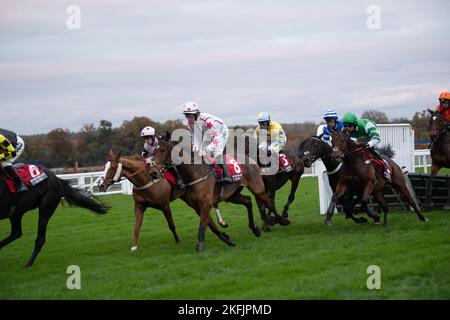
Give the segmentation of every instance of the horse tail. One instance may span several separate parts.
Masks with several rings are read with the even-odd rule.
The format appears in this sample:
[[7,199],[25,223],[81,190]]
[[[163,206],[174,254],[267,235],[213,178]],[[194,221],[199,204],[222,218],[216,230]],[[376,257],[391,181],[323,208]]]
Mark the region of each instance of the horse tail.
[[388,144],[381,147],[377,147],[374,149],[376,149],[382,154],[390,158],[393,158],[395,156],[395,152],[392,147],[390,143],[388,143]]
[[92,198],[88,196],[83,194],[82,191],[72,188],[68,182],[69,181],[57,178],[62,186],[64,199],[68,202],[70,206],[75,206],[83,208],[88,209],[98,214],[106,214],[110,207],[99,200],[95,198]]

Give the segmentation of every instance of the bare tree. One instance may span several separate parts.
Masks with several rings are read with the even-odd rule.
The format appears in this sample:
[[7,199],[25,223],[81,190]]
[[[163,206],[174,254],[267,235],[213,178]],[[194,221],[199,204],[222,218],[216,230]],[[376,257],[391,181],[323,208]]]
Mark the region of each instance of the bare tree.
[[381,123],[389,123],[389,120],[387,115],[383,112],[375,110],[371,109],[373,110],[364,111],[366,112],[362,113],[361,118],[365,118],[373,121],[378,124]]

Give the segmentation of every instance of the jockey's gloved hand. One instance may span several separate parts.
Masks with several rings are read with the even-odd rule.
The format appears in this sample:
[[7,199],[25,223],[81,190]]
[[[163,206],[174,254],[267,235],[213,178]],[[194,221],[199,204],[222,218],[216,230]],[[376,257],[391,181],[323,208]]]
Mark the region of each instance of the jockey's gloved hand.
[[369,143],[367,143],[363,146],[366,148],[370,148],[370,147]]

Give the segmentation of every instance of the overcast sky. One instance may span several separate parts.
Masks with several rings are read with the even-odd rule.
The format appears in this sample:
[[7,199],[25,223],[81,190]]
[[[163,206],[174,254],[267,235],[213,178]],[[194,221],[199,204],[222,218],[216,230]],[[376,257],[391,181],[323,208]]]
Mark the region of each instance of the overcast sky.
[[[335,107],[341,115],[349,110],[360,114],[369,108],[384,111],[391,117],[411,117],[417,111],[436,106],[439,92],[450,89],[450,1],[361,1],[235,0],[153,1],[145,0],[111,1],[95,0],[45,1],[1,0],[0,5],[0,96],[1,126],[23,134],[45,133],[57,127],[77,131],[86,123],[98,124],[101,119],[110,120],[115,128],[135,116],[147,116],[157,121],[180,118],[181,106],[185,101],[196,101],[203,111],[220,116],[229,125],[254,123],[258,112],[267,111],[279,122],[319,121],[327,108]],[[81,11],[81,29],[67,29],[68,5],[78,5]],[[377,5],[380,9],[380,30],[369,29],[367,7]]]

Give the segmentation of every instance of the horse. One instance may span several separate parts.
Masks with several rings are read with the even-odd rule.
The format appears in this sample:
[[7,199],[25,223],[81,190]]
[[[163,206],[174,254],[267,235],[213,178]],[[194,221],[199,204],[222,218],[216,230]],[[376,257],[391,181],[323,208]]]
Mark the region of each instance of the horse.
[[[373,157],[366,148],[358,144],[351,139],[345,131],[331,133],[332,141],[333,151],[331,156],[336,159],[342,159],[344,163],[340,174],[340,178],[331,202],[335,203],[338,198],[342,198],[351,187],[357,190],[362,190],[361,206],[367,206],[368,198],[372,194],[381,207],[384,215],[383,226],[387,226],[387,217],[389,208],[384,198],[383,189],[386,185],[386,181],[381,172],[377,172],[373,164]],[[387,161],[391,167],[392,171],[392,186],[403,196],[406,201],[414,210],[420,221],[427,221],[420,211],[417,203],[407,188],[404,175],[400,167],[389,157],[383,156],[383,159]],[[352,207],[347,204],[343,205],[346,213],[352,211]]]
[[[342,167],[343,163],[340,159],[334,159],[331,155],[333,150],[329,144],[321,139],[321,136],[312,136],[301,142],[298,148],[298,156],[306,167],[310,168],[317,159],[321,159],[327,171],[329,184],[334,194],[339,180],[340,171]],[[356,223],[366,223],[369,221],[364,217],[355,217],[352,212],[346,212],[346,219],[351,218]],[[360,201],[361,195],[353,201],[354,192],[349,192],[345,201],[350,201],[350,206],[353,207]],[[332,226],[331,215],[327,214],[323,223],[327,226]],[[365,210],[370,217],[377,218],[373,213],[370,208],[363,208],[362,206],[361,211]],[[328,212],[334,212],[334,203],[331,203]],[[342,205],[337,204],[338,211]]]
[[[274,204],[265,191],[264,184],[261,175],[260,169],[257,164],[246,158],[246,163],[241,165],[243,170],[241,183],[232,183],[219,186],[215,185],[217,180],[211,165],[205,163],[197,164],[192,164],[182,163],[177,166],[178,170],[186,185],[186,188],[183,200],[196,211],[200,218],[200,224],[198,234],[197,252],[204,251],[206,225],[209,225],[211,230],[218,235],[220,239],[229,245],[234,246],[228,236],[223,233],[216,233],[211,226],[216,227],[210,216],[210,208],[223,200],[234,203],[244,205],[247,209],[250,228],[256,236],[260,236],[260,229],[254,225],[251,197],[240,194],[243,188],[247,187],[254,195],[258,204],[263,204],[274,214],[278,222],[282,225],[288,225],[288,220],[278,215]],[[150,165],[153,171],[153,175],[162,177],[162,173],[166,170],[167,165],[173,164],[171,156],[174,145],[171,141],[160,140],[159,144],[154,154],[154,162]],[[266,222],[272,223],[268,215]],[[260,211],[262,217],[261,206],[259,205]]]
[[[295,195],[301,178],[304,172],[304,165],[298,156],[294,153],[287,149],[282,151],[279,161],[284,163],[285,168],[290,164],[292,168],[288,171],[281,168],[274,174],[262,174],[266,192],[274,203],[275,200],[276,191],[283,187],[290,179],[291,182],[291,187],[289,196],[283,208],[283,211],[281,216],[287,219],[289,216],[288,209],[295,199]],[[245,134],[240,137],[244,139],[245,151],[245,155],[249,157],[250,151],[250,143],[256,143],[256,139],[251,134]],[[264,227],[266,231],[271,229],[266,223]],[[263,172],[264,168],[258,161],[258,164]],[[264,206],[261,210],[267,210]]]
[[[70,206],[75,206],[85,208],[98,214],[106,214],[110,207],[97,199],[89,197],[82,192],[71,187],[68,182],[59,178],[51,171],[42,167],[42,171],[47,175],[47,179],[28,189],[27,191],[13,194],[8,190],[5,179],[0,179],[0,220],[9,218],[11,226],[11,230],[10,235],[0,241],[0,249],[22,236],[22,230],[21,223],[23,215],[30,210],[39,208],[38,231],[33,252],[25,267],[31,267],[45,243],[47,227],[49,221],[63,197],[68,202]],[[1,174],[6,178],[6,174],[1,168]]]
[[131,250],[135,252],[138,248],[138,240],[143,220],[143,215],[147,208],[153,208],[162,211],[175,240],[176,243],[180,242],[173,219],[169,203],[179,197],[184,191],[172,187],[166,179],[153,179],[148,171],[148,167],[143,157],[137,156],[123,157],[120,152],[114,156],[113,150],[109,150],[109,159],[105,166],[105,171],[101,179],[99,180],[98,187],[101,192],[106,192],[110,186],[124,178],[128,179],[133,185],[133,194],[135,217],[135,224]]
[[[427,184],[426,199],[426,204],[427,208],[433,207],[432,196],[432,186],[434,177],[442,167],[450,168],[450,131],[447,127],[446,122],[441,113],[428,109],[430,114],[429,127],[429,133],[432,143],[430,153],[432,161],[432,166],[429,180]],[[445,206],[450,208],[450,198]]]

